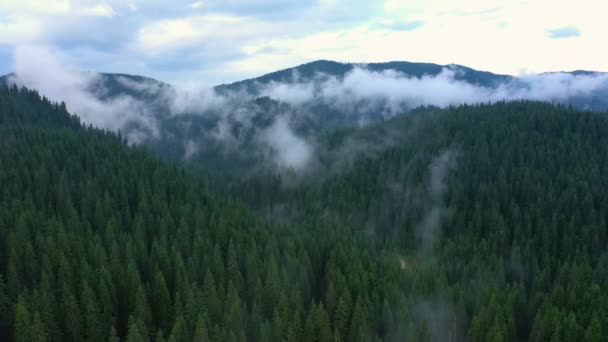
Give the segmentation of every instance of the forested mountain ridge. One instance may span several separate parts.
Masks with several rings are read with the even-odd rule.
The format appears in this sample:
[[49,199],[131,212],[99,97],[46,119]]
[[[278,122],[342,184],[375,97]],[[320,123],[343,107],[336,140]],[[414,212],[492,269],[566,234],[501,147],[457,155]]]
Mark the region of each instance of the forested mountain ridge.
[[[210,170],[220,170],[219,174],[243,175],[270,165],[283,170],[294,169],[301,173],[304,165],[310,164],[320,135],[338,128],[354,128],[380,122],[422,106],[445,107],[467,103],[471,104],[526,99],[570,104],[583,109],[608,109],[608,74],[584,71],[532,74],[516,77],[475,70],[464,66],[403,62],[352,64],[320,60],[247,80],[211,88],[175,86],[149,78],[133,75],[62,71],[69,76],[55,82],[24,71],[25,76],[9,75],[3,80],[36,88],[56,101],[65,101],[68,110],[79,115],[84,123],[119,132],[132,144],[144,145],[165,159],[187,162],[196,167],[215,166]],[[300,150],[297,158],[289,158],[289,150]]]
[[[90,75],[95,81],[88,85],[88,90],[90,91],[101,99],[105,99],[114,98],[120,96],[129,96],[140,99],[150,100],[152,96],[157,96],[164,89],[173,87],[167,83],[152,78],[139,75],[135,75],[118,73],[111,73],[87,71],[83,73]],[[14,72],[6,75],[0,76],[0,84],[11,86],[18,77]]]
[[41,97],[37,91],[24,88],[20,89],[16,86],[8,87],[0,84],[0,102],[2,105],[2,111],[0,117],[0,124],[2,127],[11,126],[26,126],[33,125],[41,127],[55,127],[80,128],[80,121],[78,117],[67,112],[65,103],[57,104],[52,102],[45,97]]
[[512,79],[512,76],[490,73],[492,72],[480,71],[457,64],[442,65],[431,63],[419,63],[403,61],[396,61],[381,63],[344,63],[326,60],[318,60],[297,66],[277,71],[247,80],[243,80],[228,84],[216,85],[215,89],[220,93],[241,88],[254,90],[256,84],[267,84],[272,82],[281,83],[288,83],[298,81],[297,77],[306,80],[313,79],[319,75],[330,76],[341,78],[358,67],[367,69],[374,72],[395,71],[411,77],[420,78],[424,76],[435,76],[441,73],[444,68],[452,68],[463,72],[456,75],[456,79],[479,85],[493,87]]

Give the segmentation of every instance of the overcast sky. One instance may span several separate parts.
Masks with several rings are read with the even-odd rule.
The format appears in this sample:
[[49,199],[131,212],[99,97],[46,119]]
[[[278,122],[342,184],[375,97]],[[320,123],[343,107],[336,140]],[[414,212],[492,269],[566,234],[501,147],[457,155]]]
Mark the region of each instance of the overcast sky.
[[98,71],[140,74],[171,82],[193,81],[208,85],[234,81],[319,59],[328,59],[346,62],[381,62],[395,60],[430,62],[443,64],[456,63],[479,69],[508,74],[579,69],[608,71],[607,25],[608,2],[604,0],[391,0],[381,1],[333,0],[202,0],[0,0],[0,74],[13,70],[13,52],[20,46],[44,46],[55,51],[67,63],[74,67]]

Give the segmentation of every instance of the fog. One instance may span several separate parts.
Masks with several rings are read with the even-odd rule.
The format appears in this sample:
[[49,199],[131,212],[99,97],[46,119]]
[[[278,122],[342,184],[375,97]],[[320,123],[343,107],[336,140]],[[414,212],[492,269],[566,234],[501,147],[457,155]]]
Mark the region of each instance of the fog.
[[[253,141],[269,151],[277,165],[297,169],[305,169],[315,155],[314,144],[311,137],[297,134],[293,126],[302,116],[323,124],[322,114],[316,108],[321,105],[341,113],[354,126],[376,121],[379,118],[388,118],[422,105],[446,106],[467,103],[480,103],[521,99],[563,102],[573,97],[589,96],[608,89],[608,74],[584,74],[554,73],[522,76],[493,87],[486,87],[464,81],[457,77],[464,71],[454,66],[444,67],[438,75],[426,75],[420,78],[408,76],[394,70],[371,71],[361,64],[340,78],[320,73],[306,80],[295,71],[288,82],[254,83],[252,94],[242,89],[218,93],[212,88],[199,86],[195,81],[173,86],[149,79],[140,82],[121,76],[115,78],[119,84],[144,96],[137,98],[126,93],[108,97],[99,74],[83,71],[70,63],[68,58],[49,46],[21,46],[14,49],[14,73],[11,82],[37,90],[52,101],[65,102],[69,111],[79,116],[83,122],[101,128],[122,132],[132,144],[142,144],[150,140],[162,139],[164,127],[162,123],[165,118],[186,115],[212,116],[219,119],[216,126],[204,134],[229,148],[236,148],[243,138],[234,134],[236,124],[242,130],[253,132]],[[269,126],[258,126],[252,116],[250,102],[258,96],[267,96],[289,105],[284,111],[273,113]],[[184,159],[191,159],[202,147],[197,139],[183,140]],[[427,218],[432,227],[436,215]]]
[[447,178],[450,171],[456,167],[456,159],[457,153],[450,149],[443,151],[437,156],[433,160],[429,167],[430,174],[429,177],[428,194],[431,205],[430,209],[425,213],[421,221],[416,227],[417,232],[421,240],[420,250],[423,253],[430,251],[440,229],[442,219],[448,214],[448,210],[445,206],[444,197],[447,190]]
[[269,129],[265,131],[264,140],[275,150],[276,154],[275,160],[281,166],[297,170],[301,170],[305,168],[312,157],[313,151],[309,143],[302,138],[297,136],[289,126],[285,118],[278,118],[275,122]]
[[101,95],[91,91],[91,86],[99,82],[98,74],[78,70],[71,67],[65,62],[64,57],[49,47],[31,46],[23,46],[15,49],[14,54],[14,75],[10,80],[18,85],[38,90],[43,95],[53,101],[66,103],[67,109],[80,117],[83,122],[101,128],[117,131],[131,125],[131,129],[127,137],[132,143],[138,143],[148,138],[158,137],[159,128],[153,115],[145,104],[135,100],[129,96],[120,96],[102,101]]
[[293,83],[287,84],[274,82],[264,85],[258,85],[260,93],[297,106],[306,103],[321,102],[341,111],[361,116],[367,111],[380,110],[384,117],[391,117],[410,109],[425,105],[444,107],[451,105],[483,103],[507,100],[533,100],[557,102],[564,102],[573,97],[593,95],[596,91],[608,89],[608,74],[590,74],[552,73],[523,75],[510,81],[491,87],[487,87],[463,81],[456,76],[464,71],[454,66],[444,67],[438,75],[426,75],[420,78],[408,76],[394,70],[371,71],[362,66],[356,67],[342,78],[319,75],[311,80],[302,80],[295,74]]

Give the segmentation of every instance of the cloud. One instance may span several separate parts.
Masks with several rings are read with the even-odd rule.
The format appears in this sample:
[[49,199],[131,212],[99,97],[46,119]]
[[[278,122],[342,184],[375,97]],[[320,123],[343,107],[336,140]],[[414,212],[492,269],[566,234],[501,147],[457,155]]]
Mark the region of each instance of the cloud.
[[169,104],[170,113],[173,115],[180,115],[186,113],[203,113],[213,109],[227,108],[229,105],[230,98],[218,95],[213,88],[201,86],[194,83],[182,83],[182,84],[175,86],[164,93],[165,99]]
[[447,177],[450,171],[456,167],[456,154],[451,148],[443,151],[433,159],[429,168],[430,173],[429,178],[429,189],[428,194],[431,205],[423,217],[420,223],[416,226],[416,230],[421,239],[421,243],[420,248],[422,253],[429,252],[437,236],[442,219],[449,213],[444,203],[444,197],[447,190]]
[[407,21],[397,21],[388,19],[390,20],[384,20],[380,25],[379,23],[378,28],[385,29],[400,31],[411,31],[420,28],[425,22],[421,20]]
[[[371,71],[359,67],[348,73],[343,80],[331,77],[322,87],[321,96],[329,103],[339,108],[346,108],[347,111],[355,113],[365,111],[367,107],[361,107],[361,102],[381,104],[385,107],[384,116],[393,116],[407,109],[425,105],[444,106],[466,102],[480,102],[487,98],[489,90],[455,79],[455,71],[445,67],[442,72],[436,76],[426,75],[420,78],[411,77],[392,70],[387,70],[380,72]],[[373,105],[371,109],[375,109]]]
[[14,15],[33,15],[41,17],[46,16],[76,16],[99,17],[110,17],[117,14],[113,6],[106,3],[99,3],[91,1],[85,1],[51,0],[38,0],[34,2],[26,1],[4,0],[0,7],[3,10]]
[[26,42],[34,40],[41,36],[43,32],[43,27],[40,22],[39,22],[33,18],[18,16],[9,16],[11,17],[0,18],[0,45],[9,45],[18,44],[25,41]]
[[70,5],[69,1],[57,0],[42,0],[34,2],[29,1],[9,0],[4,0],[0,6],[2,10],[13,13],[29,13],[52,14],[64,14],[70,12]]
[[[577,97],[593,96],[608,89],[608,74],[591,73],[573,74],[567,73],[527,74],[494,87],[486,87],[466,82],[461,79],[463,71],[456,66],[445,67],[439,74],[413,77],[394,70],[374,71],[363,65],[358,65],[344,75],[336,77],[320,73],[306,79],[294,72],[286,82],[272,82],[252,85],[255,91],[249,93],[244,89],[216,92],[214,88],[202,86],[197,83],[185,83],[173,86],[149,80],[138,81],[119,75],[115,79],[120,86],[145,95],[143,98],[130,96],[131,92],[109,97],[99,74],[82,71],[69,57],[50,47],[29,45],[16,48],[14,54],[15,83],[35,89],[53,101],[65,101],[69,110],[80,116],[83,122],[114,131],[127,132],[130,143],[140,143],[161,138],[166,133],[161,121],[181,116],[185,118],[183,132],[187,132],[188,116],[205,117],[205,122],[215,122],[215,126],[196,131],[199,137],[186,134],[179,144],[184,150],[184,159],[188,159],[203,147],[200,143],[212,141],[229,150],[238,152],[242,148],[260,149],[262,154],[270,155],[277,166],[305,171],[316,159],[314,130],[335,127],[327,122],[337,117],[346,125],[365,124],[394,116],[423,105],[445,106],[462,104],[525,99],[564,102]],[[442,172],[431,170],[431,193],[441,193]],[[431,210],[421,226],[435,226],[442,210]],[[267,96],[280,102],[253,100],[259,96]],[[312,134],[301,127],[315,127]]]
[[99,82],[99,75],[73,69],[66,65],[65,58],[59,53],[51,48],[42,46],[20,46],[14,50],[14,68],[16,75],[11,78],[11,82],[37,90],[52,101],[65,102],[69,111],[78,115],[84,123],[115,131],[120,131],[131,125],[129,140],[133,143],[141,143],[143,138],[157,137],[158,133],[158,128],[152,113],[146,105],[128,96],[120,96],[106,100],[102,100],[90,90]]
[[311,82],[305,82],[289,84],[277,82],[272,81],[267,85],[261,86],[259,91],[262,96],[267,96],[274,99],[278,99],[289,104],[296,106],[301,105],[314,99],[314,84]]
[[189,7],[194,9],[203,8],[205,5],[206,4],[202,1],[195,1],[190,4]]
[[[280,24],[262,21],[255,18],[228,14],[206,14],[151,21],[144,24],[137,30],[129,51],[145,60],[148,67],[157,72],[162,69],[174,75],[181,71],[186,71],[189,77],[184,80],[210,83],[214,80],[208,78],[213,74],[230,74],[231,70],[227,66],[219,67],[220,64],[225,65],[234,60],[242,59],[247,53],[245,48],[246,44],[253,44],[280,30]],[[192,70],[205,70],[198,79],[192,76]],[[288,30],[287,24],[283,29]]]
[[191,159],[193,155],[195,155],[198,151],[200,149],[199,145],[195,142],[191,140],[187,140],[184,144],[184,151],[183,160],[187,161]]
[[578,74],[574,74],[561,72],[551,73],[523,75],[520,79],[519,83],[512,85],[514,89],[506,95],[506,99],[525,99],[553,101],[562,102],[572,97],[593,95],[595,92],[608,89],[608,74],[604,73]]
[[111,17],[115,15],[116,15],[116,11],[110,6],[106,4],[98,4],[92,7],[86,8],[80,11],[80,15],[90,16]]
[[[448,0],[397,0],[377,1],[311,0],[299,1],[295,4],[277,0],[203,0],[176,0],[169,3],[162,0],[51,0],[29,1],[5,0],[0,2],[0,49],[26,44],[53,45],[67,55],[86,51],[80,64],[89,69],[111,72],[136,72],[170,81],[203,80],[208,84],[233,81],[316,59],[327,59],[362,62],[375,62],[391,60],[415,60],[442,64],[457,63],[502,73],[518,74],[522,69],[534,71],[576,69],[608,70],[608,50],[602,45],[605,28],[602,1],[582,0],[575,2],[545,0],[525,1],[496,0],[455,2]],[[565,21],[579,32],[578,39],[550,39],[570,32],[560,32]],[[594,51],[594,54],[578,54],[573,51]],[[514,55],[515,50],[524,50],[531,53]]]
[[581,34],[579,30],[579,29],[574,26],[566,26],[557,28],[554,29],[550,29],[546,30],[546,36],[553,39],[570,38],[575,37],[579,37]]
[[138,36],[138,43],[141,48],[151,50],[166,48],[168,48],[185,43],[192,43],[204,37],[205,32],[195,26],[191,21],[184,19],[172,19],[152,23],[140,29]]
[[297,170],[301,170],[308,166],[313,154],[311,146],[302,138],[297,136],[289,126],[286,118],[279,117],[270,128],[265,131],[262,139],[275,151],[275,160],[280,166]]
[[597,73],[587,74],[556,73],[536,74],[527,74],[495,87],[486,87],[470,83],[458,78],[459,73],[464,72],[456,66],[444,67],[438,75],[425,75],[419,78],[406,75],[394,70],[375,71],[369,70],[363,65],[354,68],[343,77],[330,77],[320,74],[313,78],[305,80],[295,77],[288,83],[271,82],[266,85],[258,85],[259,93],[296,106],[320,103],[350,115],[352,119],[362,122],[369,121],[369,117],[380,114],[383,118],[390,117],[416,107],[430,105],[443,107],[468,103],[472,104],[508,100],[535,100],[557,102],[566,102],[573,97],[592,96],[598,91],[608,89],[608,74]]
[[[106,88],[101,75],[94,73],[81,71],[71,66],[68,59],[55,49],[44,46],[20,46],[14,50],[14,67],[16,75],[11,78],[11,82],[37,90],[52,101],[65,102],[69,111],[79,116],[83,122],[100,128],[123,132],[131,143],[137,144],[159,139],[164,132],[159,122],[168,116],[190,115],[205,116],[211,119],[220,117],[216,128],[202,133],[206,138],[219,143],[225,148],[239,148],[238,144],[251,143],[268,151],[277,165],[283,168],[304,169],[312,157],[313,151],[308,143],[294,132],[289,123],[291,112],[278,112],[272,115],[262,112],[263,115],[269,116],[271,123],[267,126],[256,126],[255,121],[261,109],[249,103],[254,97],[238,92],[233,92],[224,96],[218,95],[214,89],[191,84],[184,84],[173,87],[150,80],[135,81],[124,76],[116,76],[115,79],[118,84],[137,93],[152,95],[152,102],[131,96],[126,93],[108,96],[110,89]],[[200,142],[184,136],[183,146],[184,150],[183,159],[188,160],[201,149]],[[250,132],[254,138],[248,140],[246,132]],[[245,133],[235,134],[236,127]],[[281,85],[274,91],[280,93]]]

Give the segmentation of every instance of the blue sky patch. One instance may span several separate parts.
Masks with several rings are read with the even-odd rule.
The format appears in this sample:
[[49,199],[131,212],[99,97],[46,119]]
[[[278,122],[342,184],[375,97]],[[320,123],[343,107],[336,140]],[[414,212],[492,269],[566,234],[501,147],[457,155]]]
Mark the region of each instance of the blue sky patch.
[[546,30],[546,36],[550,38],[555,39],[568,38],[577,37],[581,35],[580,31],[574,26],[565,26],[563,27],[556,28],[554,29],[550,29]]

